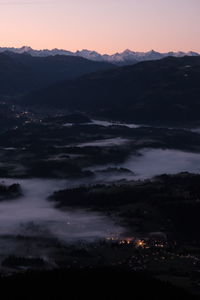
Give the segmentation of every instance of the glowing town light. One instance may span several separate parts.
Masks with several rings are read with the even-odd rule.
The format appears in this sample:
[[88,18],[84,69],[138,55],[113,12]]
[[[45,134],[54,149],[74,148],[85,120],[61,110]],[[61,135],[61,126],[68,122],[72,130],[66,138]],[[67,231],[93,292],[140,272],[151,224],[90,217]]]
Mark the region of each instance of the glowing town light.
[[136,242],[136,246],[139,247],[140,247],[144,248],[146,244],[143,240],[137,240]]

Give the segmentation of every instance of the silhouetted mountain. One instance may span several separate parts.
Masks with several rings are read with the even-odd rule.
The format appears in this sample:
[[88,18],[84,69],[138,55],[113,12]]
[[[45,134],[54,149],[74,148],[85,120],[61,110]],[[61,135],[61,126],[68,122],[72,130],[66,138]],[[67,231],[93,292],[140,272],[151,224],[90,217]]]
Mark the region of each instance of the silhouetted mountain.
[[100,116],[135,122],[195,121],[200,120],[200,57],[192,57],[174,58],[170,57],[162,60],[145,62],[139,63],[133,66],[124,67],[85,76],[76,80],[66,81],[34,93],[24,98],[22,102],[28,104],[41,106],[64,107],[73,110],[80,110]]
[[96,62],[92,61],[79,57],[56,55],[58,56],[42,57],[34,57],[28,54],[18,54],[10,52],[5,52],[0,54],[0,96],[9,96],[23,93],[34,89],[43,87],[61,80],[75,78],[82,75],[101,70],[105,70],[114,67],[111,64],[103,62]]
[[52,56],[59,55],[66,55],[83,57],[94,61],[109,62],[118,65],[129,65],[137,63],[142,61],[163,59],[162,58],[170,56],[178,57],[182,57],[186,55],[189,56],[197,56],[200,54],[192,51],[188,52],[181,52],[183,51],[175,52],[169,52],[163,53],[157,52],[153,50],[146,52],[138,52],[132,51],[128,49],[120,53],[116,53],[111,55],[105,54],[102,55],[95,51],[84,49],[80,51],[72,52],[67,50],[57,49],[48,50],[48,49],[39,50],[35,50],[28,46],[24,46],[20,48],[0,48],[0,53],[8,50],[12,52],[21,54],[22,53],[27,53],[33,56],[40,57]]

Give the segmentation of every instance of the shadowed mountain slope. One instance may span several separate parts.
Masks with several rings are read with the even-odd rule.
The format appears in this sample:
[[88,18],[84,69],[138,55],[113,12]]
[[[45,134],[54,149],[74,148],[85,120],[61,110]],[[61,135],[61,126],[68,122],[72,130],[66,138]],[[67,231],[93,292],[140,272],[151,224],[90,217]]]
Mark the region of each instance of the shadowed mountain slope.
[[141,122],[163,122],[196,121],[200,121],[200,57],[190,57],[176,58],[171,57],[156,61],[151,61],[139,63],[133,66],[123,67],[103,72],[99,72],[82,77],[75,80],[64,81],[42,90],[32,93],[21,99],[21,103],[42,107],[46,106],[67,108],[73,110],[79,110],[91,113],[102,117],[106,117],[128,121]]
[[113,67],[113,65],[108,63],[91,61],[80,57],[66,56],[59,55],[55,56],[45,57],[33,57],[28,54],[17,54],[9,52],[5,52],[0,54],[0,96],[4,97],[22,94],[31,90],[42,88],[49,85],[59,81],[78,77],[89,73],[108,69]]

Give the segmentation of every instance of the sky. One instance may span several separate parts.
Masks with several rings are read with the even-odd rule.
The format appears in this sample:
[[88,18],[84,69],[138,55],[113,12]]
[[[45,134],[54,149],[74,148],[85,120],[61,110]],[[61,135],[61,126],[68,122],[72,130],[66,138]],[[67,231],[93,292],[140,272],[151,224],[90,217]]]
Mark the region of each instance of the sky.
[[126,49],[130,49],[136,51],[148,51],[153,49],[160,52],[175,51],[195,51],[200,52],[200,0],[0,0],[0,47],[20,47],[24,45],[28,45],[35,49],[49,49],[56,48],[74,51],[84,49],[96,50],[101,53],[109,53],[121,52]]

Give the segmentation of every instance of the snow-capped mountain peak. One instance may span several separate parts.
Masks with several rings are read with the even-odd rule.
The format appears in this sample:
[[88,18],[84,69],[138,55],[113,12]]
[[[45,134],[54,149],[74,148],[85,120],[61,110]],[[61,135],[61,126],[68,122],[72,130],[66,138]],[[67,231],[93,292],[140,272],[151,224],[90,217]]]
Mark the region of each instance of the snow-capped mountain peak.
[[154,50],[151,50],[147,52],[137,52],[127,49],[120,53],[116,53],[111,55],[106,54],[102,55],[96,51],[84,49],[73,52],[61,49],[56,48],[51,50],[46,49],[40,50],[35,50],[28,46],[23,46],[20,48],[0,48],[0,53],[3,52],[8,51],[20,54],[27,53],[33,56],[42,57],[48,56],[63,55],[80,56],[90,60],[97,61],[101,61],[110,62],[119,65],[125,65],[132,64],[143,61],[152,60],[156,60],[161,59],[168,56],[181,57],[186,55],[189,56],[197,56],[200,54],[194,51],[184,52],[181,51],[177,52],[173,52],[161,53]]

